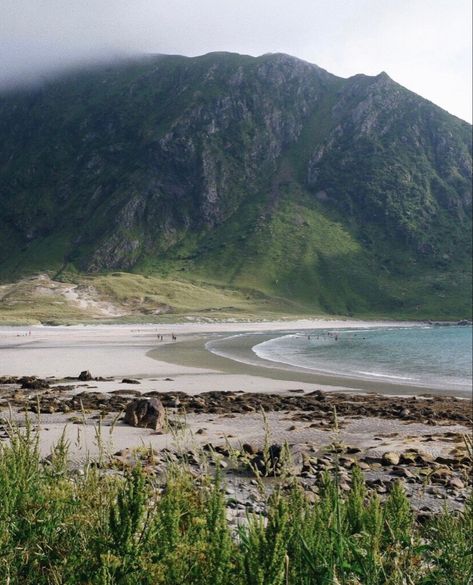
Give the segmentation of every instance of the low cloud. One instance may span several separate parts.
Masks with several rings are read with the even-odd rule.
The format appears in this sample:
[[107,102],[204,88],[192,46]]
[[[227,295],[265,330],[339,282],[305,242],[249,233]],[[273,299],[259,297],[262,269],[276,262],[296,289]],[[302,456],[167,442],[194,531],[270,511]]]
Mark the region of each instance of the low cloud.
[[40,80],[43,76],[79,65],[144,53],[165,53],[194,55],[223,50],[257,55],[268,52],[286,52],[315,63],[338,75],[347,76],[358,73],[377,74],[384,69],[396,80],[460,117],[471,120],[471,5],[469,0],[398,0],[394,3],[375,0],[188,0],[2,0],[0,27],[0,87]]

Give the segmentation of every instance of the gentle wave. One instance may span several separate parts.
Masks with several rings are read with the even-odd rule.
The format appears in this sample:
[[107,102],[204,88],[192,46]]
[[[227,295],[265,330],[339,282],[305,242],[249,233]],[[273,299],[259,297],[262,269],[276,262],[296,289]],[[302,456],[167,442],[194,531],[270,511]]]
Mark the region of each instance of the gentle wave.
[[356,372],[358,373],[369,376],[384,378],[403,380],[415,380],[415,378],[402,376],[398,376],[391,374],[383,374],[375,372],[361,371]]
[[[348,377],[381,378],[387,380],[407,382],[441,388],[460,388],[467,392],[471,391],[471,327],[457,327],[453,326],[440,328],[422,325],[422,326],[376,328],[366,329],[362,328],[350,329],[318,330],[281,335],[256,345],[251,350],[261,359],[324,373]],[[371,368],[362,367],[369,364]]]

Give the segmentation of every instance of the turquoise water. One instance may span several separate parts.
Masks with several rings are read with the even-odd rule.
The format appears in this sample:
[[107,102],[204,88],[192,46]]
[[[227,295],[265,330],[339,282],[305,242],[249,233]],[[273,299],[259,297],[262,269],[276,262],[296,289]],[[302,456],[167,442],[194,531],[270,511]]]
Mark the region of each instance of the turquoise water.
[[472,376],[472,327],[450,326],[420,326],[414,327],[371,329],[321,330],[279,336],[254,346],[253,351],[260,357],[264,359],[323,372],[363,378],[402,382],[471,392]]

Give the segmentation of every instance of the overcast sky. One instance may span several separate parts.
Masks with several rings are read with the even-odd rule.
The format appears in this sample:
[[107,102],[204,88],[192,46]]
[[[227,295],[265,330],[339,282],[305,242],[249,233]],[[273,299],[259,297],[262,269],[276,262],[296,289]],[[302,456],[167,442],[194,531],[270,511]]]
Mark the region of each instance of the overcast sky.
[[472,78],[472,29],[471,0],[0,0],[0,85],[41,76],[45,73],[85,61],[143,52],[194,55],[223,50],[257,55],[269,52],[285,52],[317,64],[335,74],[345,77],[358,73],[376,74],[384,70],[395,80],[458,116],[471,122]]

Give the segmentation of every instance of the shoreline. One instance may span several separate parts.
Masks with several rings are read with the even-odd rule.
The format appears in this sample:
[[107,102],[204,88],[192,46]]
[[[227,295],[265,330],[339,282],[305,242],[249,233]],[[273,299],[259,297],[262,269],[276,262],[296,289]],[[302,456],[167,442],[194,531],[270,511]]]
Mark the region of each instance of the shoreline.
[[[178,390],[194,394],[205,391],[237,390],[271,392],[287,391],[290,383],[297,383],[303,390],[313,390],[314,386],[327,391],[382,393],[393,395],[417,395],[425,393],[470,398],[468,391],[380,379],[373,379],[322,372],[267,360],[257,356],[251,349],[258,342],[275,337],[279,333],[308,330],[350,328],[417,327],[420,323],[392,321],[367,322],[354,320],[305,319],[296,321],[268,321],[245,323],[224,322],[212,323],[180,323],[169,325],[116,325],[28,327],[0,327],[0,375],[27,375],[64,377],[74,375],[87,368],[96,376],[127,376],[142,378],[147,388],[165,391]],[[217,355],[211,351],[214,343],[219,345],[220,354],[223,346],[225,355]],[[163,335],[163,341],[158,341],[158,335]],[[172,335],[177,336],[177,341],[172,341]]]

